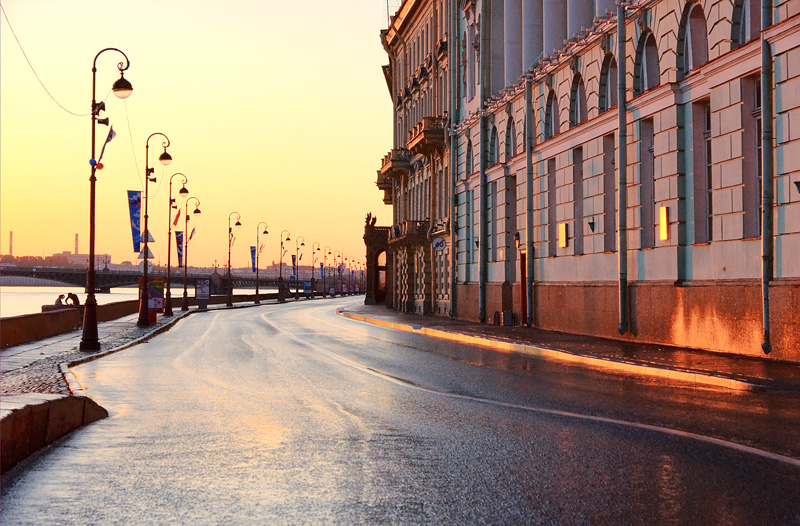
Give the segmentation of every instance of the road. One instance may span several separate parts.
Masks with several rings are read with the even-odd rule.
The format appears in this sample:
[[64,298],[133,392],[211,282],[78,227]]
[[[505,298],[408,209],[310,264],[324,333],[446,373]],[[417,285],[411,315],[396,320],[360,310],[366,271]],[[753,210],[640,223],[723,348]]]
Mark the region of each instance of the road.
[[87,393],[110,412],[111,417],[74,433],[2,480],[1,524],[699,524],[707,525],[800,524],[800,399],[768,393],[737,394],[719,390],[688,388],[657,381],[628,378],[523,356],[432,339],[350,320],[335,314],[334,309],[363,300],[356,297],[193,314],[149,342],[74,369]]

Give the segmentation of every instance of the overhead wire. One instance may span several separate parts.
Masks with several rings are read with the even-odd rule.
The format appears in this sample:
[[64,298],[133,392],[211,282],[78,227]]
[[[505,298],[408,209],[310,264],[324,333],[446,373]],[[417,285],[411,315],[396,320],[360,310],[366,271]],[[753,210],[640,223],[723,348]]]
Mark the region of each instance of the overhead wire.
[[67,113],[74,116],[81,117],[90,116],[92,112],[83,114],[76,113],[63,106],[52,94],[47,88],[37,73],[26,53],[10,22],[7,14],[1,2],[0,5],[0,9],[12,34],[18,45],[22,54],[35,77],[41,86],[54,103]]

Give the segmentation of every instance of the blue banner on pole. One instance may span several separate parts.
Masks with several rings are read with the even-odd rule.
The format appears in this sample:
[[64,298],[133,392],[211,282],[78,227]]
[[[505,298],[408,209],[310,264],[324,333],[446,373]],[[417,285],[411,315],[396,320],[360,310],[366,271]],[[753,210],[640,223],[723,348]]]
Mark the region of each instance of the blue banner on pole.
[[183,231],[176,231],[175,236],[176,242],[176,246],[178,262],[178,267],[181,268],[183,267],[183,263],[184,233]]
[[140,252],[141,236],[141,191],[127,191],[128,197],[129,210],[134,250],[134,252]]
[[324,262],[321,262],[320,265],[320,278],[324,280]]
[[251,254],[252,272],[256,273],[256,247],[251,245],[250,250]]
[[296,255],[292,255],[292,263],[293,275],[295,276],[299,275],[297,273],[297,266]]

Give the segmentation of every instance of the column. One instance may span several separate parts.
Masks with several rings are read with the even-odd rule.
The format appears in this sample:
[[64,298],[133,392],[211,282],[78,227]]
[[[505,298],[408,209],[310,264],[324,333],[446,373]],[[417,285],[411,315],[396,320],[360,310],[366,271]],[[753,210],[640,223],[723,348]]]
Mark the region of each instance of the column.
[[581,32],[582,27],[591,28],[595,9],[594,0],[568,0],[568,10],[567,39]]
[[522,26],[522,0],[505,0],[504,11],[504,21],[505,85],[508,86],[515,83],[523,71]]
[[564,48],[564,41],[567,37],[567,3],[562,0],[543,0],[543,25],[544,33],[543,37],[544,55],[552,55],[555,50],[560,50]]
[[542,0],[523,0],[522,5],[523,24],[522,29],[523,55],[523,68],[526,70],[535,64],[540,57],[543,47],[543,9]]

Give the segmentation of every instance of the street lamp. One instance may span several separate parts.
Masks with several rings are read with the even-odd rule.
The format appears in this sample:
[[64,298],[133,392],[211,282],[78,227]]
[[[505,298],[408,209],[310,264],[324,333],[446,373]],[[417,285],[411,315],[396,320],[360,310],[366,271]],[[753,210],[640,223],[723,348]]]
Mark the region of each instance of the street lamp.
[[231,268],[231,250],[234,238],[231,223],[231,218],[234,214],[238,217],[234,226],[241,227],[240,218],[240,214],[237,212],[230,212],[228,219],[228,253],[227,276],[228,285],[227,290],[227,300],[226,304],[229,308],[233,306],[232,299],[232,291]]
[[[311,276],[311,297],[313,298],[315,293],[316,287],[314,275],[317,261],[318,260],[316,252],[320,252],[321,250],[319,242],[312,242],[312,253]],[[324,288],[324,281],[323,286]]]
[[126,54],[117,48],[105,48],[95,55],[92,68],[91,137],[91,158],[90,193],[89,256],[86,287],[87,299],[85,303],[81,341],[78,348],[82,351],[96,351],[100,349],[97,326],[97,301],[95,295],[96,284],[95,263],[95,225],[96,177],[97,163],[95,159],[95,149],[96,127],[97,122],[106,125],[110,124],[108,118],[98,119],[99,113],[105,109],[105,101],[96,102],[96,63],[99,56],[106,51],[117,51],[125,57],[125,62],[116,64],[121,76],[112,86],[112,90],[117,98],[126,99],[133,91],[132,85],[124,77],[124,72],[131,64]]
[[149,176],[154,172],[154,168],[149,167],[149,140],[158,134],[167,140],[162,145],[165,151],[158,157],[161,164],[165,166],[169,165],[172,161],[171,155],[167,152],[167,148],[170,144],[169,138],[162,133],[157,132],[150,135],[146,142],[145,184],[144,207],[143,234],[143,247],[141,256],[143,259],[143,281],[137,326],[142,327],[149,327],[149,298],[148,265],[149,251],[148,244],[150,236],[148,226],[148,204],[149,182],[156,182],[156,177]]
[[189,201],[194,200],[197,202],[193,214],[200,214],[201,212],[199,208],[200,200],[195,197],[188,197],[185,203],[185,211],[184,248],[184,269],[183,292],[182,304],[181,311],[188,311],[187,280],[188,282],[188,248],[190,237],[188,230],[189,215],[188,211]]
[[[172,197],[171,191],[172,187],[172,179],[179,174],[183,180],[182,187],[179,192],[182,197],[186,197],[189,193],[185,185],[187,181],[186,175],[182,173],[175,173],[170,177],[169,184],[169,198],[168,221],[167,266],[164,316],[173,316],[173,311],[171,301],[171,284],[170,280],[171,274],[171,233],[173,224],[172,215],[172,209],[179,209],[175,203],[176,199]],[[177,217],[175,221],[177,224]]]
[[343,254],[343,261],[345,265],[344,270],[347,276],[348,282],[348,289],[347,294],[350,295],[352,294],[352,283],[350,271],[350,264],[349,259],[347,255]]
[[[280,243],[279,266],[279,302],[285,302],[284,293],[282,279],[282,263],[284,255],[284,241],[289,241],[290,241],[290,232],[287,230],[282,230],[280,237]],[[284,232],[286,235],[285,240],[284,239]]]
[[325,246],[323,250],[323,297],[326,297],[327,291],[327,286],[326,282],[325,269],[327,269],[327,255],[331,255],[331,251],[329,246]]
[[258,223],[257,228],[257,238],[255,258],[256,275],[255,296],[255,304],[260,304],[259,293],[259,256],[261,251],[263,247],[260,244],[261,226],[263,223],[264,227],[263,234],[266,235],[268,234],[268,224],[262,221]]
[[336,277],[339,270],[339,265],[337,265],[337,257],[340,265],[342,260],[343,255],[341,251],[334,251],[334,266],[333,275],[334,281],[333,285],[334,289],[334,297],[336,293]]
[[300,280],[299,281],[300,273],[299,248],[304,245],[304,237],[299,235],[296,239],[296,246],[295,263],[296,267],[295,282],[295,287],[296,301],[299,300],[299,290],[298,288]]

